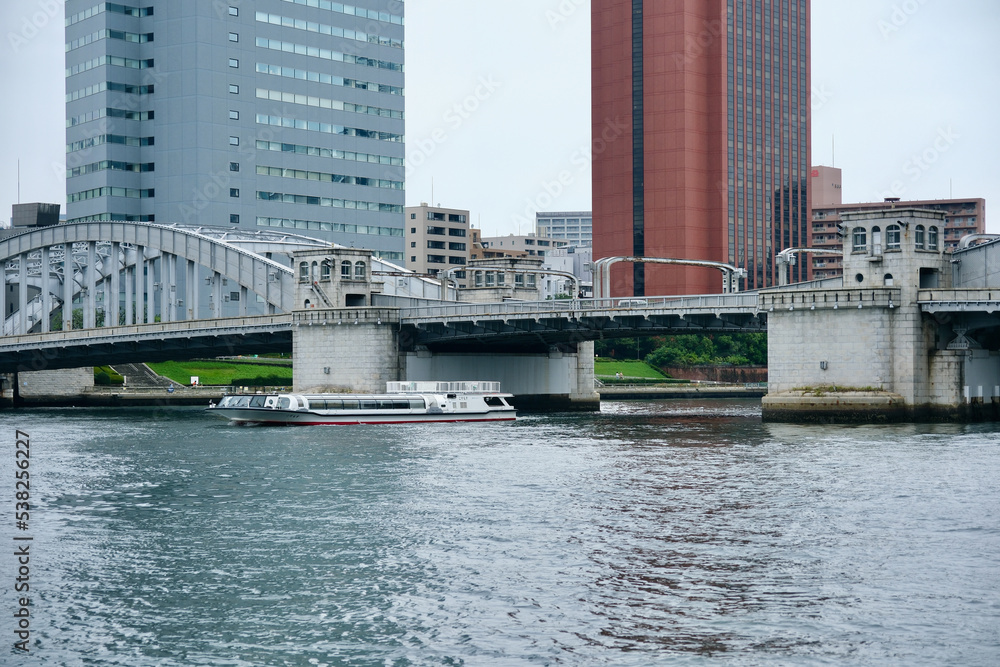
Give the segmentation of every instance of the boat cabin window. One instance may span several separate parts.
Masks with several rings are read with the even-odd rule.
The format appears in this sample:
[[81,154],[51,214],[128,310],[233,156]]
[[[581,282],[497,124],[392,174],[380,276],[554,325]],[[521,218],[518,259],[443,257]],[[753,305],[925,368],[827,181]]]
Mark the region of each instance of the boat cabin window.
[[250,398],[249,406],[259,408],[265,405],[266,396],[262,395],[255,395]]
[[377,401],[373,399],[360,399],[361,409],[366,410],[372,410],[377,409],[378,405]]
[[497,396],[485,396],[485,401],[488,406],[495,407],[502,407],[507,405],[501,397]]
[[249,407],[250,396],[237,396],[232,398],[234,398],[233,407]]
[[423,398],[408,398],[409,406],[412,409],[426,409],[426,403]]
[[290,399],[286,396],[281,396],[278,400],[278,405],[279,409],[283,409],[287,410],[290,406]]
[[359,400],[355,399],[344,399],[343,402],[344,409],[356,410],[359,409]]

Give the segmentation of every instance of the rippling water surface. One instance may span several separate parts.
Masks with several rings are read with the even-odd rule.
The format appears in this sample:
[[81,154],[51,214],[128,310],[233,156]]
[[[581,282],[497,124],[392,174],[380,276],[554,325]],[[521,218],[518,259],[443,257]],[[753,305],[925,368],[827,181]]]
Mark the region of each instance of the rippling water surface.
[[29,658],[13,652],[14,558],[0,558],[1,664],[80,665],[999,665],[1000,656],[1000,425],[800,426],[762,424],[755,402],[606,402],[601,414],[526,416],[514,424],[275,428],[232,427],[192,409],[91,411],[49,410],[0,414],[2,496],[9,499],[1,534],[13,536],[13,435],[18,427],[32,438],[32,644]]

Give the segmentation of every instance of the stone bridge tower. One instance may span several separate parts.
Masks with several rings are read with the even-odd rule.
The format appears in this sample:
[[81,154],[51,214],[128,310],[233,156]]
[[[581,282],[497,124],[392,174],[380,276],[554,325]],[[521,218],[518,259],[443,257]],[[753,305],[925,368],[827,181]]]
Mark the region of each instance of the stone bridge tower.
[[382,285],[372,279],[371,250],[332,247],[323,249],[298,251],[292,257],[297,279],[293,317],[294,390],[304,392],[350,391],[366,393],[385,392],[386,382],[399,380],[399,309],[373,307],[373,295],[380,293]]
[[763,292],[761,304],[768,311],[769,393],[764,400],[765,419],[823,419],[827,414],[860,421],[912,418],[918,410],[947,411],[960,406],[962,352],[946,349],[948,341],[941,341],[938,323],[922,313],[918,299],[920,289],[950,289],[952,276],[950,257],[943,252],[944,213],[908,208],[842,214],[844,273],[842,287],[817,287],[813,284]]

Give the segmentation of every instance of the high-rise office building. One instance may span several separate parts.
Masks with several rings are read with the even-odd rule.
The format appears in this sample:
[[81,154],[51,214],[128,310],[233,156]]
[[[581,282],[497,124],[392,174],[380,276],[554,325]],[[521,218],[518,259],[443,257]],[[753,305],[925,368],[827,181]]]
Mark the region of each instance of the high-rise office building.
[[72,220],[123,220],[231,226],[246,230],[282,230],[375,250],[382,258],[403,260],[404,86],[403,3],[393,0],[352,0],[353,5],[321,0],[183,0],[135,2],[136,6],[87,0],[66,0],[67,219]]
[[[593,74],[592,79],[594,257],[635,256],[707,260],[731,264],[748,270],[745,289],[777,284],[774,256],[784,248],[809,244],[808,181],[810,170],[809,0],[673,0],[669,3],[638,0],[593,0],[592,7]],[[616,266],[612,274],[612,293],[644,295],[719,292],[723,283],[717,270],[637,264]]]

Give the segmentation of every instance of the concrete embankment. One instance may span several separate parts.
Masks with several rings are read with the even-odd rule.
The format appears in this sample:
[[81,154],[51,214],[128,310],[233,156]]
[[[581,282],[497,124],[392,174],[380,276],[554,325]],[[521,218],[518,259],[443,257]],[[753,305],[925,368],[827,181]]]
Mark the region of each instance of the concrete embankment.
[[768,422],[803,423],[863,423],[934,422],[968,422],[995,421],[1000,419],[1000,401],[995,399],[985,402],[981,400],[953,406],[927,405],[914,406],[908,405],[900,394],[882,391],[825,392],[819,391],[792,391],[766,395],[762,400],[762,419]]
[[749,385],[730,385],[695,383],[690,384],[662,385],[628,385],[606,386],[596,389],[602,400],[680,399],[689,398],[761,398],[768,392],[765,386]]
[[0,400],[0,407],[8,408],[13,407],[25,408],[40,407],[133,407],[156,406],[207,406],[210,401],[217,401],[226,391],[232,391],[232,387],[188,387],[176,386],[174,390],[146,388],[97,387],[71,395],[41,395],[19,398],[15,404],[8,390]]

